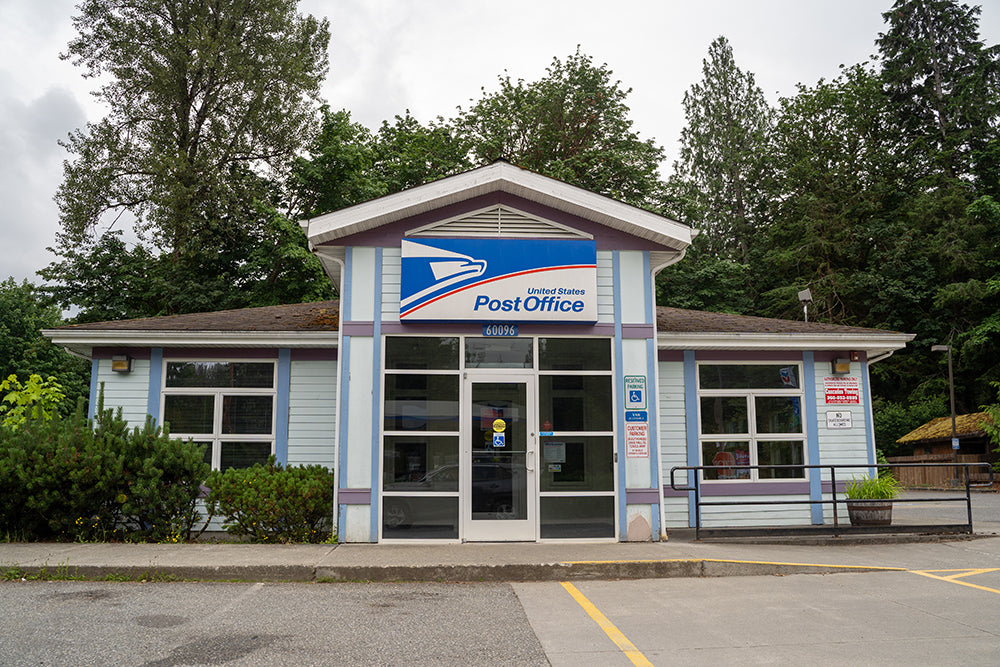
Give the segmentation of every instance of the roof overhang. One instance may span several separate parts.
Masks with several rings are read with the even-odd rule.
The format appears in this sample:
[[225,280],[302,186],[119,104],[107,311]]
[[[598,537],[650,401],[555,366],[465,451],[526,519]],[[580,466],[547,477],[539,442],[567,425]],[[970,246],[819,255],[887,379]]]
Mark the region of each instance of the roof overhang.
[[906,344],[914,338],[913,334],[894,333],[876,334],[826,333],[822,334],[772,333],[735,333],[729,332],[707,333],[675,333],[666,332],[657,334],[657,348],[661,350],[715,350],[768,351],[780,350],[799,351],[829,351],[864,350],[870,363],[891,355],[896,350],[905,348]]
[[72,352],[90,358],[95,347],[157,347],[240,348],[337,348],[339,331],[158,331],[124,330],[77,331],[61,329],[45,329],[40,332],[55,344],[63,347]]
[[502,162],[497,163],[445,178],[417,187],[323,215],[303,222],[310,244],[314,247],[391,223],[480,196],[496,192],[504,192],[597,223],[678,251],[686,249],[696,232],[688,226],[665,217],[584,189]]

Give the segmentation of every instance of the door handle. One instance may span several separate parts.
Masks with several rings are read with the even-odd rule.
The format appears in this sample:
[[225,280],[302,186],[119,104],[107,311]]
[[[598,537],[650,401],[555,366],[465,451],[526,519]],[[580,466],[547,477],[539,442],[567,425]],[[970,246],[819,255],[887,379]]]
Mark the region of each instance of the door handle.
[[529,449],[525,455],[529,458],[526,462],[526,472],[534,472],[534,451]]

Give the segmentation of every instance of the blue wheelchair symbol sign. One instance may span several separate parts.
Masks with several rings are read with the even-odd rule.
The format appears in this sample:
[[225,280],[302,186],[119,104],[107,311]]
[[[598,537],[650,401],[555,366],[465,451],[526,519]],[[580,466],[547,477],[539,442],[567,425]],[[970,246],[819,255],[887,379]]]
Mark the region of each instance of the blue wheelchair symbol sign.
[[629,399],[628,399],[630,403],[642,403],[643,401],[642,394],[642,390],[630,390],[629,395]]

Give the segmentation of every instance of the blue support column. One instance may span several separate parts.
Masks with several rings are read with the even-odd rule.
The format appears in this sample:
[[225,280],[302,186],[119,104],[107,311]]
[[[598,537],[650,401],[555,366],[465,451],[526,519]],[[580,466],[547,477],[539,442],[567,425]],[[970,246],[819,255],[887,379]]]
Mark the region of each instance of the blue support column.
[[276,411],[276,427],[275,454],[277,461],[284,466],[288,466],[288,445],[289,423],[290,391],[290,348],[279,348],[278,353]]
[[[814,352],[808,351],[803,353],[803,366],[804,404],[802,410],[802,419],[806,426],[807,447],[808,457],[807,463],[811,465],[821,464],[818,437],[818,417],[816,405],[816,381]],[[809,473],[809,488],[810,500],[822,501],[822,469],[811,469]],[[811,522],[816,525],[823,525],[823,504],[811,504]]]

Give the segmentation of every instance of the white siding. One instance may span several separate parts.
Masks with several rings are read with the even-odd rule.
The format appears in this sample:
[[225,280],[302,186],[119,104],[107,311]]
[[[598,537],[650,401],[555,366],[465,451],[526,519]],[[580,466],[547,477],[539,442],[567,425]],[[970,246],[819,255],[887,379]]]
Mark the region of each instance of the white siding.
[[[647,377],[647,341],[643,339],[627,339],[622,341],[622,368],[617,372],[626,376],[638,376]],[[626,457],[626,488],[649,488],[652,483],[649,456],[641,458],[632,458]],[[647,410],[656,410],[656,406],[652,404],[653,398],[647,392],[653,388],[653,378],[646,377],[647,390],[646,403]]]
[[341,320],[360,322],[374,320],[375,248],[355,247],[351,249],[351,281],[350,304],[351,312]]
[[[829,377],[829,363],[817,362],[816,367],[815,387],[816,395],[816,415],[820,461],[808,463],[833,464],[858,464],[865,467],[869,462],[867,436],[867,413],[864,405],[866,397],[862,395],[858,404],[826,404],[825,399],[824,377]],[[828,411],[851,412],[852,429],[827,429],[826,424],[826,415]],[[860,363],[851,363],[851,376],[857,378],[862,392],[864,388]],[[854,475],[866,474],[866,469],[859,468],[858,470],[847,470],[838,473],[838,480],[842,480],[841,475]],[[830,480],[829,472],[824,470],[822,480]]]
[[346,470],[340,470],[342,488],[369,488],[371,484],[372,446],[373,431],[372,404],[374,383],[377,379],[373,378],[372,365],[374,346],[372,337],[351,337],[350,348],[347,412],[347,438],[345,443],[347,460]]
[[[665,486],[670,484],[670,469],[675,466],[687,466],[684,376],[684,365],[682,361],[658,363],[659,384],[658,389],[658,416],[659,442],[662,476],[662,482]],[[688,501],[686,497],[664,497],[665,527],[685,527],[689,526],[688,515]],[[678,482],[683,483],[685,478],[678,476]]]
[[597,251],[597,286],[598,308],[598,322],[614,324],[614,290],[613,267],[613,256],[611,251]]
[[101,359],[98,363],[98,392],[104,383],[104,409],[121,407],[124,418],[128,421],[130,426],[141,426],[145,423],[147,412],[150,370],[150,361],[138,359],[133,360],[133,371],[129,373],[118,373],[111,371],[111,359]]
[[810,504],[786,505],[754,505],[742,504],[750,501],[809,500],[809,494],[796,495],[764,496],[717,496],[703,497],[703,500],[717,501],[721,502],[734,501],[741,504],[730,506],[702,506],[701,511],[701,527],[749,527],[791,525],[809,525],[811,521]]
[[401,250],[398,246],[390,248],[383,248],[382,263],[382,321],[389,322],[399,322],[399,316],[401,277]]
[[335,464],[337,362],[333,360],[318,361],[291,361],[289,400],[288,447],[288,465],[307,465],[318,464],[333,468]]
[[621,314],[623,323],[647,323],[646,293],[645,286],[649,277],[644,270],[644,251],[620,251],[619,256]]

